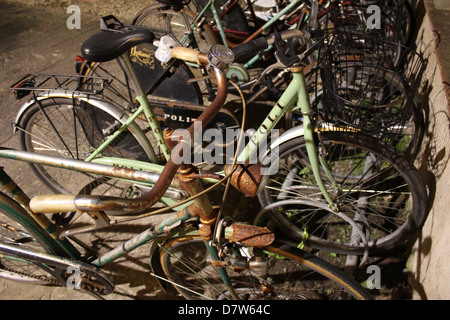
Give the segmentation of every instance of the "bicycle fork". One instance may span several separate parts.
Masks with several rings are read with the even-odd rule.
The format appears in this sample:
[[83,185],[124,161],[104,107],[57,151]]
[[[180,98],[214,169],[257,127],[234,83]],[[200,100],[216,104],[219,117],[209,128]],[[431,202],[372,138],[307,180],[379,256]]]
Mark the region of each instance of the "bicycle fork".
[[332,176],[326,163],[320,155],[314,138],[314,126],[311,120],[310,116],[313,110],[312,110],[306,88],[305,78],[303,72],[299,70],[293,70],[294,79],[298,84],[298,104],[304,117],[303,116],[304,135],[307,153],[316,182],[325,199],[331,208],[335,208],[335,204],[327,190],[323,181],[321,171],[321,166],[332,180],[333,182]]

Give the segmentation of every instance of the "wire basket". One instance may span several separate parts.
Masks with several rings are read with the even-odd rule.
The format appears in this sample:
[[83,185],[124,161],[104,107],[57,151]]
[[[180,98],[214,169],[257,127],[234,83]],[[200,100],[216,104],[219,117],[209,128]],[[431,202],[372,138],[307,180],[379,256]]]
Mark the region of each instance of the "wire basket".
[[[315,90],[313,104],[320,119],[338,129],[361,133],[392,143],[397,143],[400,138],[406,134],[413,135],[407,131],[416,130],[422,125],[421,112],[416,93],[421,80],[424,64],[422,57],[408,47],[380,36],[376,33],[368,32],[360,32],[360,29],[348,26],[341,20],[338,28],[334,23],[332,28],[328,30],[324,44],[319,53],[317,72],[315,74]],[[335,22],[339,19],[332,14],[341,14],[331,11],[330,19]]]
[[397,42],[404,45],[406,44],[410,31],[407,19],[405,15],[406,9],[405,0],[372,0],[350,1],[334,0],[325,11],[326,17],[327,28],[335,30],[341,37],[362,36],[366,36],[367,34],[393,42]]

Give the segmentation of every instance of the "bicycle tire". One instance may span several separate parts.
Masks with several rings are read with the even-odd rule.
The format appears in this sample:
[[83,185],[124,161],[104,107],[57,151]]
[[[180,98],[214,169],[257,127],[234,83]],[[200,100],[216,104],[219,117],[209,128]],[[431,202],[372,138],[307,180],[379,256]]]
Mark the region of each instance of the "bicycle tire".
[[[234,271],[234,265],[226,268],[235,290],[241,299],[319,299],[323,298],[330,299],[354,298],[359,299],[372,299],[371,295],[358,283],[352,278],[334,266],[311,254],[293,247],[285,243],[275,241],[271,246],[261,249],[249,247],[234,243],[234,249],[246,254],[246,261],[258,261],[271,271],[258,272],[255,268],[251,271],[246,267],[239,272]],[[163,246],[160,252],[160,259],[163,272],[169,281],[175,283],[174,287],[184,298],[191,299],[207,298],[216,299],[227,299],[229,296],[217,271],[207,260],[208,255],[203,240],[198,236],[187,236],[168,240]],[[258,278],[268,280],[268,282],[258,282]],[[321,289],[314,291],[319,285]],[[204,296],[198,296],[199,292]],[[179,259],[184,259],[181,263]]]
[[[328,191],[338,206],[338,211],[353,220],[357,217],[364,228],[369,232],[367,241],[370,253],[384,252],[406,243],[422,226],[428,214],[427,201],[427,192],[424,182],[416,168],[403,156],[388,147],[358,135],[339,132],[323,132],[323,153],[339,188],[335,188],[325,172],[320,173]],[[364,254],[365,247],[363,242],[352,243],[352,229],[350,224],[335,214],[332,209],[324,210],[323,206],[329,205],[322,195],[313,177],[306,151],[304,137],[298,137],[281,144],[279,150],[280,169],[277,175],[271,176],[263,191],[259,195],[259,200],[263,208],[275,202],[292,199],[317,202],[317,206],[307,205],[303,206],[283,207],[282,211],[272,209],[271,216],[283,232],[289,237],[299,242],[306,242],[317,248],[341,254]]]
[[[39,252],[64,255],[63,251],[55,241],[34,220],[29,217],[27,212],[13,199],[1,192],[0,193],[0,242],[17,246]],[[35,264],[25,260],[9,257],[6,255],[0,255],[0,277],[11,280],[39,285],[55,284],[55,280],[53,276]]]
[[[224,8],[224,5],[229,4],[226,0],[215,0],[214,4],[217,10],[222,26],[227,37],[231,42],[235,42],[240,43],[246,39],[250,34],[250,29],[249,25],[248,20],[242,8],[239,3],[235,3],[230,7]],[[208,1],[206,0],[194,0],[194,3],[198,12],[200,12],[206,5]],[[210,8],[204,13],[208,21],[214,21],[213,14]],[[215,22],[213,30],[216,34],[216,37],[220,37],[219,31]]]
[[[84,100],[75,98],[54,97],[35,102],[24,112],[18,124],[20,141],[22,149],[26,151],[80,160],[84,160],[104,139],[106,135],[117,129],[125,120],[107,108],[101,108]],[[117,195],[121,190],[102,176],[94,176],[70,170],[29,163],[36,176],[51,190],[56,193],[75,194],[88,194],[84,189],[89,190],[89,194],[102,194]],[[107,156],[111,156],[146,161],[150,161],[148,150],[151,146],[144,146],[144,141],[148,141],[144,134],[138,130],[137,125],[132,125],[118,136],[101,154]],[[97,189],[94,193],[91,187],[94,181],[101,182],[96,184]],[[99,188],[102,184],[106,189],[101,192]]]
[[[162,36],[168,32],[175,36],[175,37],[179,42],[185,34],[189,27],[185,25],[181,13],[167,8],[167,6],[158,2],[157,4],[151,5],[139,12],[133,20],[133,25],[141,26],[164,31],[164,32],[160,34],[156,31],[157,36]],[[196,42],[196,46],[189,42],[189,46],[198,49],[202,52],[208,52],[211,45],[219,43],[218,42],[213,32],[207,24],[203,23],[194,30],[194,35]],[[184,9],[188,16],[192,19],[195,17],[195,13],[187,8]]]

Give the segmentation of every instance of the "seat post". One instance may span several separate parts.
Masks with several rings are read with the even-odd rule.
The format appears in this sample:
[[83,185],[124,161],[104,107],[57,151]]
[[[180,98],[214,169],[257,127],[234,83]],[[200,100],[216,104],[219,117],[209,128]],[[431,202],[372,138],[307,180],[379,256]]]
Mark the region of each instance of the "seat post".
[[127,76],[131,81],[131,85],[137,97],[139,97],[145,95],[145,94],[138,79],[131,62],[128,52],[126,52],[119,56],[119,59],[123,66],[126,74]]

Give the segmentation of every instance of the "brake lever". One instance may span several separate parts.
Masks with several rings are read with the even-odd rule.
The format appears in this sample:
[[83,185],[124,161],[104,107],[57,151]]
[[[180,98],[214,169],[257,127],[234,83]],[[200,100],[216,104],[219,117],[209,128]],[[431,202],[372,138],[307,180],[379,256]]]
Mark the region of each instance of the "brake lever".
[[277,63],[273,64],[266,68],[254,82],[250,89],[252,91],[258,83],[262,82],[261,81],[265,76],[267,74],[276,69],[287,69],[285,65],[282,62],[278,61]]

